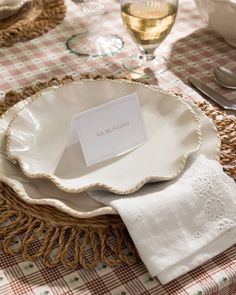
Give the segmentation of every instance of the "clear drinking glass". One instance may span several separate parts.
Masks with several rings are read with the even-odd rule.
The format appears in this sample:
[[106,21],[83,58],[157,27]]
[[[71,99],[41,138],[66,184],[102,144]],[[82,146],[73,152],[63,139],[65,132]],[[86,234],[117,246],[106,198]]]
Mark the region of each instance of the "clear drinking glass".
[[157,57],[153,54],[157,48],[170,32],[174,24],[176,18],[178,7],[178,0],[121,0],[121,14],[123,22],[128,32],[140,51],[141,55],[132,56],[125,60],[123,65],[128,70],[135,73],[142,74],[146,73],[150,68],[153,73],[159,73],[165,71],[169,66],[168,61],[162,56]]
[[69,50],[79,56],[101,56],[112,55],[122,49],[123,45],[123,40],[118,36],[114,34],[106,33],[106,29],[104,27],[103,16],[106,12],[106,4],[101,0],[72,0],[79,8],[78,12],[78,16],[82,19],[85,25],[77,34],[72,36],[67,40],[66,45]]

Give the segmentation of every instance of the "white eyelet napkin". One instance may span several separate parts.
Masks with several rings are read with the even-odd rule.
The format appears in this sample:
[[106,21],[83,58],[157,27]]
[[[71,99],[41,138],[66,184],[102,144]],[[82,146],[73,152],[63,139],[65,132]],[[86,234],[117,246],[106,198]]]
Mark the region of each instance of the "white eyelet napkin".
[[138,251],[143,262],[152,276],[155,276],[164,284],[191,270],[232,246],[236,241],[236,186],[233,180],[224,173],[221,166],[218,162],[212,160],[208,160],[205,156],[201,155],[193,159],[193,157],[183,175],[176,180],[160,184],[153,184],[146,186],[134,194],[126,196],[121,196],[102,191],[97,191],[89,192],[90,196],[97,201],[113,207],[118,211],[128,230]]

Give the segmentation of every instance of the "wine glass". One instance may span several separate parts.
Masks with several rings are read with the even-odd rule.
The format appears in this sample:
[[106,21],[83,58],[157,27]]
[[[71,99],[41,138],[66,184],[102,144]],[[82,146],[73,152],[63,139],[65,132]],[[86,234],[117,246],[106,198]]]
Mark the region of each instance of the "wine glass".
[[147,73],[150,68],[153,73],[160,73],[169,68],[169,63],[163,56],[157,57],[153,54],[157,48],[170,32],[172,28],[176,18],[178,7],[178,0],[121,0],[121,16],[128,33],[136,44],[141,53],[139,56],[132,56],[125,60],[123,64],[126,69],[134,73],[143,74]]
[[72,0],[76,5],[79,8],[77,14],[81,19],[86,26],[80,28],[79,32],[75,35],[71,36],[66,43],[67,48],[73,53],[79,56],[90,56],[94,57],[99,56],[113,55],[122,49],[124,44],[122,38],[114,34],[107,33],[103,25],[102,19],[102,15],[106,13],[106,6],[104,1],[98,0]]

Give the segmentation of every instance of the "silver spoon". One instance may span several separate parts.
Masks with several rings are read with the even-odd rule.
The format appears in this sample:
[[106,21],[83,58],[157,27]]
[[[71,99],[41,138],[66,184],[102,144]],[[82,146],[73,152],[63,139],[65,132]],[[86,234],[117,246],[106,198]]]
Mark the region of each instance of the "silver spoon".
[[236,89],[236,73],[224,67],[216,67],[214,71],[215,80],[222,86],[226,88],[232,89]]

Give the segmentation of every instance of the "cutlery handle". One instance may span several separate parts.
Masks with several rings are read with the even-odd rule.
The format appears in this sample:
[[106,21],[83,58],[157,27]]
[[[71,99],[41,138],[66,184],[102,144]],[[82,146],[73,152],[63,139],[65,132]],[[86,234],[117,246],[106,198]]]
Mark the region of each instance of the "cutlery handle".
[[212,100],[223,108],[227,110],[232,110],[236,111],[236,104],[232,102],[222,95],[218,93],[214,90],[209,87],[202,82],[196,78],[192,76],[191,75],[188,79],[191,84],[197,89],[207,96]]

